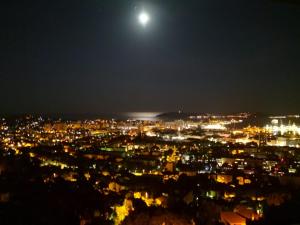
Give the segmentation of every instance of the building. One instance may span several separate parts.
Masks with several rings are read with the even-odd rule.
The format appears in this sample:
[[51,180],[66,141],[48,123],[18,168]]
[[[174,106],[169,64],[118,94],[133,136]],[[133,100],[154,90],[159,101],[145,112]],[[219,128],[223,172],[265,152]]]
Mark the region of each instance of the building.
[[246,225],[246,219],[233,212],[221,212],[220,218],[222,223],[223,222],[226,225]]

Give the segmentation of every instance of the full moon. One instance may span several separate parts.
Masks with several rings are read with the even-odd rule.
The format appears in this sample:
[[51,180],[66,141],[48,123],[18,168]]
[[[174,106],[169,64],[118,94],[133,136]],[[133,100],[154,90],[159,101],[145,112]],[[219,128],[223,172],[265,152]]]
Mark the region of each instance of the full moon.
[[149,14],[145,12],[141,12],[138,17],[139,23],[144,26],[146,26],[148,23],[150,19],[150,18]]

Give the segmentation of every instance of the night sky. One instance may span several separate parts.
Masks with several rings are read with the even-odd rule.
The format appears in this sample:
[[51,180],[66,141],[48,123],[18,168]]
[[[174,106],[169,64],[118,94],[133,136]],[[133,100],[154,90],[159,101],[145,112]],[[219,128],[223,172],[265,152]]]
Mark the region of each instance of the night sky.
[[[182,110],[188,112],[233,112],[242,111],[276,113],[300,113],[300,4],[294,4],[283,1],[259,0],[163,0],[144,1],[124,0],[44,0],[32,1],[0,1],[0,94],[1,100],[0,113],[90,113],[144,111],[173,111]],[[147,11],[152,18],[145,28],[138,23],[137,16],[142,10]]]

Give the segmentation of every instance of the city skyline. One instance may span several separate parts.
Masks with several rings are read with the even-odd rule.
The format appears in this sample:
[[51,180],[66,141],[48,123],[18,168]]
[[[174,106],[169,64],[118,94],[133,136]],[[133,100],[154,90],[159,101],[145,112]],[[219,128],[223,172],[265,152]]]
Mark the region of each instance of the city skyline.
[[299,223],[300,155],[300,115],[267,116],[263,123],[247,123],[257,116],[247,113],[239,113],[229,115],[207,114],[196,114],[186,117],[169,119],[161,117],[157,120],[145,120],[146,114],[126,115],[145,117],[138,119],[125,118],[121,119],[106,119],[102,118],[69,120],[29,115],[16,118],[0,118],[0,222],[5,225],[34,224],[129,225],[147,225],[151,224],[186,225],[290,225]]

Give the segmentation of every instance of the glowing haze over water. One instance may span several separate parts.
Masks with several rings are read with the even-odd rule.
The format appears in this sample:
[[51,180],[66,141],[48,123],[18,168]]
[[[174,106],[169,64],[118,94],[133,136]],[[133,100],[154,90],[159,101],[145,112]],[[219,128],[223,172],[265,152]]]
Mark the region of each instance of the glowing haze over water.
[[132,119],[141,120],[157,120],[157,116],[163,112],[127,112],[123,114],[125,115],[125,116]]

